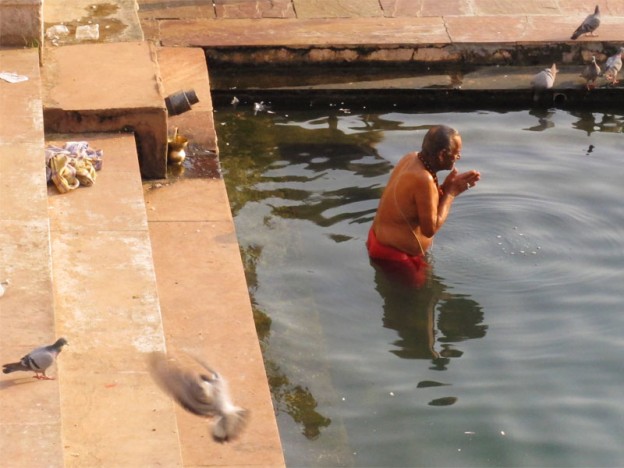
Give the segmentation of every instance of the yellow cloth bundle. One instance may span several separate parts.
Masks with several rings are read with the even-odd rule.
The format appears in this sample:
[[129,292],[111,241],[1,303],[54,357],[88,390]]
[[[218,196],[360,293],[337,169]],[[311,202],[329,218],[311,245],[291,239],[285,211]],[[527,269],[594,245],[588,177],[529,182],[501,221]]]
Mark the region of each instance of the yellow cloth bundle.
[[46,168],[48,181],[52,181],[60,193],[66,193],[77,188],[81,185],[86,186],[91,186],[95,183],[96,177],[96,170],[101,169],[103,152],[102,150],[94,150],[90,148],[87,142],[68,142],[63,147],[49,146],[46,150]]

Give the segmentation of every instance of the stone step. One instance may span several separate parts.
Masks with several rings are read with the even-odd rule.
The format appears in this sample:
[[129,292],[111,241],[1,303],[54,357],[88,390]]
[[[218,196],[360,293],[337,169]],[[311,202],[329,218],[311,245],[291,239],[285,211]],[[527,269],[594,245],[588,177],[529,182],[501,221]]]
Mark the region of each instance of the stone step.
[[[184,350],[204,358],[228,379],[234,403],[251,410],[250,424],[239,439],[229,444],[216,444],[209,439],[209,422],[178,409],[177,414],[184,466],[218,465],[223,466],[254,466],[281,467],[285,464],[273,406],[256,330],[233,220],[223,179],[219,177],[183,178],[171,183],[145,183],[145,191],[149,228],[160,301],[168,350]],[[189,138],[193,161],[211,157],[200,150],[216,150],[215,134],[208,72],[203,51],[197,48],[164,48],[157,51],[164,87],[168,94],[187,89],[195,90],[200,101],[190,111],[170,118],[169,123]]]
[[213,20],[205,18],[156,20],[158,36],[163,46],[176,47],[203,47],[211,63],[244,64],[251,63],[255,65],[330,63],[340,64],[437,63],[506,64],[546,63],[554,60],[560,63],[576,63],[586,50],[597,53],[616,48],[624,34],[623,16],[603,16],[599,36],[572,41],[569,37],[582,19],[576,15],[563,13],[558,15],[528,15],[428,16],[391,18],[369,17],[334,18],[282,18]]
[[159,73],[155,47],[148,42],[132,42],[80,44],[45,49],[42,73],[44,84],[44,114],[46,133],[77,133],[129,131],[135,134],[142,176],[149,178],[166,177],[167,135],[167,113]]
[[[54,342],[57,336],[54,317],[51,276],[50,235],[47,208],[46,177],[44,159],[44,136],[41,103],[41,82],[39,74],[39,57],[37,49],[0,50],[0,71],[12,72],[28,77],[27,81],[12,84],[0,79],[0,280],[9,279],[10,283],[0,301],[0,363],[14,362],[36,347]],[[0,455],[14,467],[51,466],[63,466],[62,453],[59,385],[58,381],[40,381],[32,378],[32,373],[18,372],[0,376]],[[52,369],[48,375],[55,375],[56,370]]]
[[47,135],[47,144],[61,145],[67,141],[85,140],[92,148],[104,150],[103,165],[93,186],[82,187],[61,195],[52,184],[48,187],[54,298],[57,331],[71,343],[59,361],[64,456],[66,466],[181,466],[179,439],[173,404],[154,384],[146,370],[146,358],[148,351],[165,351],[165,341],[134,136],[130,134]]

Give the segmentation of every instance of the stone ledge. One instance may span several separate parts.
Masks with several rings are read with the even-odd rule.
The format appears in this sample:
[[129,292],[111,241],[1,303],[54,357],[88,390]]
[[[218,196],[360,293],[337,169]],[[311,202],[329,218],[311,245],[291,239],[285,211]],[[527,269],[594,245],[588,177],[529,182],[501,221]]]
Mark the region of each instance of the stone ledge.
[[[14,362],[36,347],[53,343],[56,336],[53,303],[50,246],[50,231],[47,214],[46,177],[45,173],[43,120],[41,108],[41,84],[39,74],[39,57],[37,49],[0,50],[0,63],[3,69],[28,77],[27,81],[13,84],[0,80],[0,246],[0,280],[10,279],[11,283],[0,300],[0,363]],[[59,467],[63,465],[58,381],[40,381],[33,379],[30,371],[2,375],[0,382],[0,454],[5,465],[19,467],[44,466]],[[51,369],[49,375],[54,376],[57,369]]]
[[167,114],[155,48],[147,42],[112,43],[75,45],[47,49],[43,68],[44,90],[44,117],[46,132],[60,133],[112,132],[117,131],[134,132],[137,146],[142,175],[147,178],[166,178],[167,134]]
[[[50,186],[48,199],[50,217],[55,311],[57,327],[71,344],[59,360],[62,431],[66,466],[181,466],[180,447],[173,403],[154,383],[147,373],[147,352],[166,350],[145,207],[134,139],[130,134],[89,134],[83,136],[94,149],[103,149],[103,165],[93,185],[62,194]],[[76,135],[47,135],[48,143],[59,145]]]

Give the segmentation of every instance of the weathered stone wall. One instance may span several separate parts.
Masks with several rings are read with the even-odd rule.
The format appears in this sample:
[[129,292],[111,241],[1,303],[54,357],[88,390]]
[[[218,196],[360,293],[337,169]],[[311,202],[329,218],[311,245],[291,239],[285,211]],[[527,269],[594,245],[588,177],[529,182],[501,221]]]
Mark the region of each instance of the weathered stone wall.
[[43,41],[43,15],[42,0],[0,0],[0,47],[39,47]]

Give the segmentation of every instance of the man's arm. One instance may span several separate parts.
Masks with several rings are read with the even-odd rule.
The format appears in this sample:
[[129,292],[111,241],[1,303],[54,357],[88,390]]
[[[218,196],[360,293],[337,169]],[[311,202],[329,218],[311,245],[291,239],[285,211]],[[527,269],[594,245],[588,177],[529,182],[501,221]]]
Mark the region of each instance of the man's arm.
[[415,193],[420,223],[421,232],[425,237],[432,238],[444,224],[450,212],[452,204],[456,196],[464,192],[470,187],[475,185],[480,178],[480,173],[476,171],[469,171],[459,174],[457,170],[453,169],[449,174],[442,185],[442,195],[440,195],[431,175],[425,172],[427,178],[425,182],[418,185],[419,189]]
[[422,172],[416,185],[416,189],[414,192],[415,202],[417,207],[420,230],[421,234],[428,238],[432,238],[444,222],[449,212],[453,197],[445,196],[440,197],[439,193],[432,176],[427,172]]

